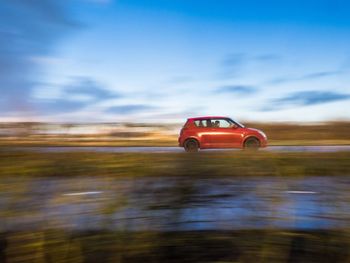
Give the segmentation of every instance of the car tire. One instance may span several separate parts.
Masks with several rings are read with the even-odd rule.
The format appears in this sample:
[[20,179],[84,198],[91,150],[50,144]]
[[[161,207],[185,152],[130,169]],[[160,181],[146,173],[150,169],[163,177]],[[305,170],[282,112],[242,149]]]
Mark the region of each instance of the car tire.
[[197,140],[193,139],[190,139],[186,140],[184,144],[184,148],[186,152],[198,152],[199,148],[199,144]]
[[244,149],[251,150],[258,150],[258,149],[260,146],[260,142],[257,138],[253,137],[249,137],[251,138],[246,139],[244,143]]

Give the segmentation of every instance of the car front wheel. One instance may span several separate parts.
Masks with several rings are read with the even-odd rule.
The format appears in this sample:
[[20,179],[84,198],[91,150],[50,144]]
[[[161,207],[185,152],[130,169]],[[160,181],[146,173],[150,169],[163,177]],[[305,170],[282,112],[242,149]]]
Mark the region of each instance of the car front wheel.
[[251,137],[252,138],[248,138],[244,143],[244,149],[253,150],[257,150],[259,148],[260,144],[259,140],[257,138]]
[[184,148],[186,152],[198,152],[199,148],[199,142],[198,144],[197,140],[193,139],[189,139],[185,141]]

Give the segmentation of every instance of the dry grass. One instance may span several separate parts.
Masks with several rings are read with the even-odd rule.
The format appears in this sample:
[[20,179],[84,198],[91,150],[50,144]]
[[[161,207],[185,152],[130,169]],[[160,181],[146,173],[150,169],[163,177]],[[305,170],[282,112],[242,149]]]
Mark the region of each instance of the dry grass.
[[297,153],[258,152],[254,153],[241,151],[229,152],[201,152],[197,154],[177,153],[107,153],[85,152],[57,153],[8,152],[0,151],[0,176],[97,176],[101,175],[114,176],[189,176],[295,176],[324,175],[350,175],[350,152],[322,153],[307,153],[303,152]]

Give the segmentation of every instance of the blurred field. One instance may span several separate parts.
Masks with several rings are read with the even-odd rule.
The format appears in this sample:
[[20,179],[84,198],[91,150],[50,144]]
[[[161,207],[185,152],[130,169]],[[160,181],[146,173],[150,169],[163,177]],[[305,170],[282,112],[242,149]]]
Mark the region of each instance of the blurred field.
[[[122,262],[129,263],[160,262],[283,262],[350,262],[350,228],[314,229],[306,230],[276,228],[271,223],[284,213],[278,210],[279,205],[288,205],[290,201],[275,197],[274,192],[289,188],[285,185],[259,187],[252,192],[245,187],[238,187],[236,193],[216,192],[204,195],[196,189],[195,183],[207,178],[237,178],[241,180],[258,177],[299,178],[314,176],[350,176],[350,152],[322,153],[219,152],[201,152],[197,154],[175,153],[40,153],[9,151],[2,149],[0,153],[0,245],[0,262]],[[229,196],[245,201],[241,204],[251,211],[250,223],[262,221],[272,226],[259,229],[192,231],[176,230],[177,224],[172,231],[152,231],[152,225],[161,222],[163,212],[170,212],[168,225],[175,223],[186,224],[180,220],[186,211],[217,202]],[[349,215],[344,208],[344,201],[349,200],[345,190],[345,181],[340,179],[342,198],[320,197],[333,211],[331,215],[323,214],[321,220],[328,220],[335,216],[342,222],[348,222]],[[112,194],[99,196],[68,196],[61,193],[71,188],[79,192],[87,185],[90,189],[97,189],[101,183],[101,178],[104,186]],[[71,230],[71,222],[77,214],[82,221],[78,225],[89,223],[91,229]],[[157,178],[170,179],[177,177],[175,184],[162,183],[160,188],[149,188],[151,182]],[[128,228],[140,227],[137,222],[147,223],[150,218],[154,221],[145,231],[132,231]],[[213,218],[220,220],[217,203],[212,209]],[[14,230],[8,230],[10,224],[24,221]],[[102,219],[104,227],[100,229],[97,223],[90,218]],[[130,186],[138,190],[127,197],[126,192]],[[139,185],[139,178],[148,178],[150,182]],[[282,217],[282,220],[298,221],[303,219]],[[130,179],[129,186],[122,180],[113,182],[113,179]],[[124,215],[124,219],[114,216],[119,210]],[[74,185],[64,178],[76,178]],[[269,210],[263,211],[265,201],[270,206]],[[65,190],[59,186],[64,182],[69,184]],[[234,225],[239,218],[232,217],[230,221]],[[122,225],[119,230],[111,226],[118,223]],[[225,204],[234,208],[237,203]],[[140,214],[126,212],[138,210]],[[310,204],[307,196],[304,204]],[[123,206],[130,207],[123,212]],[[314,209],[309,206],[302,209]],[[48,178],[56,179],[49,182]],[[294,202],[301,202],[300,198]]]
[[[0,123],[0,146],[177,146],[177,142],[178,134],[182,124],[156,124],[134,123],[110,123],[88,124],[31,123]],[[327,123],[310,123],[306,124],[298,123],[246,123],[246,126],[261,129],[268,135],[269,145],[350,145],[350,122],[329,122]]]
[[[308,230],[274,227],[273,221],[280,220],[293,223],[304,219],[298,217],[298,209],[314,209],[320,205],[331,209],[328,213],[320,208],[321,214],[311,214],[311,220],[342,222],[347,226],[349,214],[345,208],[349,198],[345,179],[337,180],[338,184],[328,186],[322,183],[321,177],[343,178],[350,176],[350,152],[320,153],[295,152],[291,153],[230,151],[226,152],[200,152],[196,154],[180,153],[100,153],[92,152],[46,153],[11,150],[0,148],[0,262],[123,262],[128,263],[161,262],[308,262],[350,262],[350,227],[318,229],[316,225]],[[256,226],[263,222],[263,228],[222,230],[183,230],[178,226],[192,224],[203,225],[203,219],[194,214],[184,222],[183,217],[187,213],[206,206],[211,209],[209,215],[220,223],[228,206],[239,214],[228,215],[231,225],[239,225],[238,218],[245,218],[243,211],[251,211],[246,221]],[[333,195],[317,195],[318,201],[311,207],[309,196],[282,198],[279,193],[295,186],[294,179],[306,178],[317,176],[310,188],[321,192],[320,185],[332,190]],[[207,184],[208,189],[198,189],[204,179],[225,179],[217,190],[229,186],[226,178],[237,178],[235,192],[212,192],[208,190],[214,182]],[[280,182],[253,185],[251,190],[249,184],[239,184],[239,181],[257,178],[279,178]],[[106,191],[106,193],[93,195],[66,195],[71,191]],[[172,231],[157,231],[153,229],[158,224],[172,227]],[[280,206],[290,210],[294,217],[287,216]],[[303,200],[305,206],[290,206],[292,201],[300,204]],[[283,180],[292,179],[287,186]],[[229,203],[219,201],[231,198]],[[147,181],[137,181],[146,177]]]
[[350,145],[350,122],[327,122],[325,123],[256,123],[247,123],[247,127],[252,127],[263,130],[267,134],[270,145]]

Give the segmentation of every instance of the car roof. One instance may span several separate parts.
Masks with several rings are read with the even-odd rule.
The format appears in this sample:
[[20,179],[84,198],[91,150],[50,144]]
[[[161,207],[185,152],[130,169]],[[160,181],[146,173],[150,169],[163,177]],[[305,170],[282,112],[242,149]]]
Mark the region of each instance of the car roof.
[[224,118],[225,119],[230,118],[226,116],[203,116],[201,117],[196,117],[188,118],[188,120],[196,120],[211,119],[220,119]]

